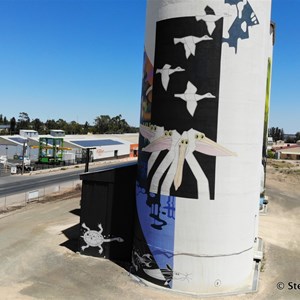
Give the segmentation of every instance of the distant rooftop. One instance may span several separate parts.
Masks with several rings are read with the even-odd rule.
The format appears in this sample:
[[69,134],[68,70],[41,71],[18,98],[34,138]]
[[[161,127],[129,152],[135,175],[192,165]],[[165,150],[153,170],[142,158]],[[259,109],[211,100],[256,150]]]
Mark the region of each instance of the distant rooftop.
[[92,147],[109,146],[118,145],[122,145],[123,143],[116,140],[108,139],[98,139],[96,140],[69,140],[69,142],[73,143],[78,146],[84,148]]

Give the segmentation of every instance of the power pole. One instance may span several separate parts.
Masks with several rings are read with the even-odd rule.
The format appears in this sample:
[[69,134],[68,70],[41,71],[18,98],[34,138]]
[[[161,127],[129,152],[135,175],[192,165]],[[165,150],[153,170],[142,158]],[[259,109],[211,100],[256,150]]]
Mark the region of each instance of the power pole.
[[25,140],[23,143],[22,158],[22,168],[21,173],[23,176],[24,172],[24,160],[27,144]]
[[85,173],[87,173],[89,168],[90,151],[90,150],[95,149],[97,148],[93,147],[89,147],[91,148],[86,148],[86,152],[87,150],[86,154],[85,169]]

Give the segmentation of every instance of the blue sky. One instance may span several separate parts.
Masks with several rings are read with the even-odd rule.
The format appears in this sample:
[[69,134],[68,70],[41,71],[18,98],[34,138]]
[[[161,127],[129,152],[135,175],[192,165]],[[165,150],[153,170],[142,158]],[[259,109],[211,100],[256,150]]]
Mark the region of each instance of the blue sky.
[[[95,117],[105,114],[112,116],[121,114],[131,126],[138,126],[139,121],[145,20],[146,0],[0,0],[0,113],[9,118],[18,116],[20,112],[27,112],[32,120],[38,117],[43,121],[62,118],[69,122],[74,120],[83,124],[86,120],[92,125]],[[273,0],[272,18],[276,23],[276,42],[274,50],[270,126],[283,128],[287,134],[300,131],[300,107],[298,86],[300,75],[299,57],[300,50],[299,35],[300,25],[297,20],[300,7],[300,0]]]

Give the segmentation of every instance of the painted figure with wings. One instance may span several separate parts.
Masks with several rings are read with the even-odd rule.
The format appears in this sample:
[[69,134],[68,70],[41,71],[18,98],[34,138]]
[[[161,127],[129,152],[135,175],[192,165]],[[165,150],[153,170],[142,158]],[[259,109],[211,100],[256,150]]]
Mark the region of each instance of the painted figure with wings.
[[149,145],[142,149],[144,151],[154,153],[158,153],[164,150],[168,150],[167,154],[161,162],[152,178],[150,186],[150,192],[154,193],[158,192],[160,180],[165,174],[165,177],[162,183],[160,193],[166,195],[170,195],[170,190],[173,183],[176,191],[181,186],[182,182],[184,163],[186,161],[197,181],[197,186],[198,192],[209,194],[209,190],[208,181],[203,171],[193,153],[196,151],[211,156],[236,156],[236,154],[206,137],[204,133],[191,129],[189,131],[184,131],[181,136],[176,130],[165,131],[165,135],[152,141]]

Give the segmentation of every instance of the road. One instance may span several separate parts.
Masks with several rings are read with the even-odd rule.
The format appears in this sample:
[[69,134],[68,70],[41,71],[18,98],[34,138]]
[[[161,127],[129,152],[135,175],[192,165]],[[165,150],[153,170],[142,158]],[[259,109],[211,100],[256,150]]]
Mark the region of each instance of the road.
[[[6,176],[0,178],[0,197],[2,196],[15,194],[26,191],[57,184],[64,182],[72,181],[78,179],[80,175],[84,173],[84,167],[80,167],[76,168],[74,167],[70,169],[63,168],[51,169],[46,170],[46,173],[32,172],[31,174]],[[101,162],[100,161],[98,165],[90,166],[89,172],[94,172],[109,169],[114,166],[119,165],[125,165],[135,163],[135,160],[128,162],[122,161]]]

